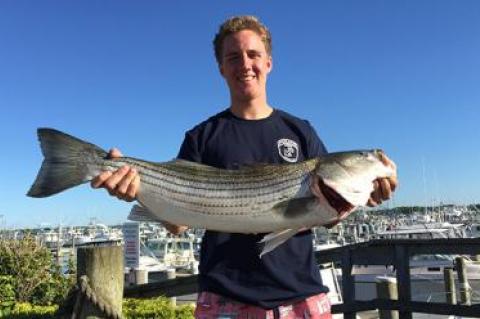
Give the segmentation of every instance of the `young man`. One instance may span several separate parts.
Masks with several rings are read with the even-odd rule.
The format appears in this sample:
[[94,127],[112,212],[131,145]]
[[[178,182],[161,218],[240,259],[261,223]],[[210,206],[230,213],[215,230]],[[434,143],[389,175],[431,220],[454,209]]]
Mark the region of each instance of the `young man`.
[[[270,106],[267,101],[266,84],[268,76],[272,69],[271,37],[267,28],[251,15],[230,18],[222,24],[214,40],[215,54],[221,73],[230,89],[230,104],[229,108],[213,116],[187,132],[178,157],[184,159],[222,168],[235,169],[245,164],[260,163],[289,163],[301,161],[327,153],[325,147],[309,123]],[[197,318],[331,318],[330,305],[326,296],[328,290],[322,283],[314,257],[311,231],[305,229],[271,252],[259,259],[258,241],[262,238],[261,234],[255,235],[235,234],[206,231],[202,244],[200,257],[199,296],[195,313]],[[92,182],[92,187],[105,187],[113,195],[128,201],[134,200],[139,187],[139,177],[135,170],[125,167],[115,172],[104,172]],[[369,205],[375,205],[390,197],[396,186],[396,178],[377,180]],[[181,226],[167,225],[170,231],[177,232],[186,229]],[[118,151],[112,151],[111,156],[122,156]],[[387,164],[394,166],[393,162],[385,159]]]

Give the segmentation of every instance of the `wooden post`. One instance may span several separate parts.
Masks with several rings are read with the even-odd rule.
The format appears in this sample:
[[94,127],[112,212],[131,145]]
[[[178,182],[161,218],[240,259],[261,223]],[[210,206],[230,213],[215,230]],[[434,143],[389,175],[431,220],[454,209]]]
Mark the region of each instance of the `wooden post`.
[[[86,247],[78,248],[77,255],[77,280],[79,281],[80,277],[84,275],[88,277],[90,286],[96,295],[97,299],[101,299],[104,303],[108,305],[116,312],[121,314],[122,308],[122,304],[124,277],[123,268],[124,270],[123,249],[121,246],[100,246],[96,247]],[[76,317],[80,319],[89,318],[104,318],[103,313],[89,302],[84,302],[80,312]]]
[[166,271],[166,280],[168,280],[175,279],[176,277],[176,270],[173,268],[168,268]]
[[[397,282],[396,278],[384,276],[376,278],[376,284],[377,298],[387,300],[398,300],[398,293]],[[395,310],[379,310],[379,319],[399,319],[399,312]]]
[[[163,271],[163,275],[159,281],[160,282],[172,280],[176,278],[176,269],[174,268],[167,268],[167,269]],[[177,298],[175,297],[171,297],[169,298],[172,304],[172,305],[176,305],[176,302]]]
[[467,305],[471,305],[471,291],[467,276],[466,267],[466,262],[464,258],[462,257],[458,257],[454,260],[456,260],[456,265],[457,273],[459,281],[459,285],[460,299],[462,304]]
[[456,296],[456,290],[454,277],[453,270],[451,267],[445,267],[444,270],[444,278],[445,286],[446,298],[446,302],[449,304],[454,305],[457,303]]
[[128,270],[126,274],[125,272],[124,281],[124,285],[127,286],[131,286],[135,285],[135,279],[136,281],[135,274],[135,269],[133,268],[128,268]]
[[58,229],[56,245],[56,250],[57,248],[56,255],[56,262],[58,266],[60,266],[62,265],[61,260],[61,246],[62,248],[61,240],[61,236],[62,230],[60,224],[58,228]]
[[[395,266],[397,270],[396,276],[397,280],[398,290],[398,299],[400,303],[400,307],[405,306],[411,303],[411,289],[410,266],[409,262],[410,257],[407,246],[395,245]],[[403,319],[412,319],[412,313],[408,311],[402,310],[399,312],[399,316]]]
[[[355,301],[355,285],[354,278],[352,275],[352,266],[351,254],[350,249],[346,248],[343,253],[342,258],[342,288],[343,302],[347,307],[351,307]],[[356,312],[354,311],[344,312],[344,319],[356,319]]]
[[144,284],[148,283],[148,271],[144,269],[135,269],[134,273],[135,279],[135,284],[137,285]]

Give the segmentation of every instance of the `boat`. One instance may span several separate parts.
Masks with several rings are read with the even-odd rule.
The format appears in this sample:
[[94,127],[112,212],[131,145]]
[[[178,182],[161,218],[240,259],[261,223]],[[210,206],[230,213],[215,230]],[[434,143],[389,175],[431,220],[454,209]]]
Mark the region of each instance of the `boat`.
[[153,238],[147,240],[146,245],[150,251],[152,251],[155,256],[169,267],[175,268],[177,270],[185,271],[193,273],[198,273],[198,262],[195,256],[194,241],[194,236],[167,236],[169,237]]

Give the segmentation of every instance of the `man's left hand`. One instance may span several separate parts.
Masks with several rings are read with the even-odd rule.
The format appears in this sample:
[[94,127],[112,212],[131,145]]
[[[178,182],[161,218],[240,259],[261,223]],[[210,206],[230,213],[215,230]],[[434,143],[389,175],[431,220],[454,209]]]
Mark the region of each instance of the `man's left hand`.
[[395,173],[391,176],[386,178],[380,178],[374,181],[374,190],[371,194],[371,196],[367,203],[368,206],[373,207],[381,204],[382,202],[391,198],[393,193],[397,187],[398,183],[395,163],[391,160],[384,154],[382,154],[382,161],[384,165],[392,167]]

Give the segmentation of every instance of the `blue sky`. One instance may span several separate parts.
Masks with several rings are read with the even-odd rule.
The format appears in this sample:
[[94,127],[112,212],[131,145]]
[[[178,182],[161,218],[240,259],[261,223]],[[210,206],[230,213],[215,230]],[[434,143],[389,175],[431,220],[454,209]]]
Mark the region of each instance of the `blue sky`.
[[366,148],[383,148],[398,165],[400,188],[387,206],[433,203],[480,203],[480,133],[480,1],[296,1],[241,1],[85,1],[37,1],[5,0],[0,2],[0,137],[2,153],[0,157],[0,212],[7,226],[36,226],[41,223],[86,224],[92,216],[105,223],[124,222],[130,206],[84,185],[48,199],[32,199],[24,196],[36,175],[42,159],[36,136],[36,127],[55,127],[106,148],[117,146],[127,155],[162,162],[175,157],[186,130],[207,117],[227,107],[229,102],[228,92],[215,63],[211,42],[221,21],[233,15],[252,14],[259,16],[272,32],[274,68],[268,83],[269,104],[311,121],[330,151]]

